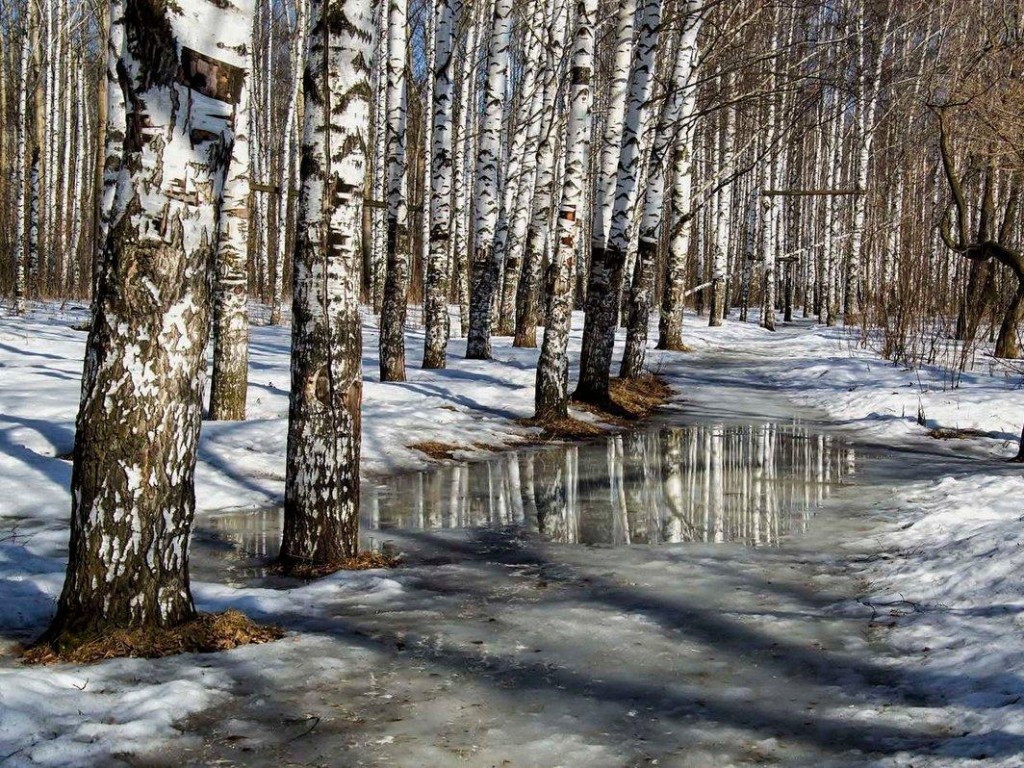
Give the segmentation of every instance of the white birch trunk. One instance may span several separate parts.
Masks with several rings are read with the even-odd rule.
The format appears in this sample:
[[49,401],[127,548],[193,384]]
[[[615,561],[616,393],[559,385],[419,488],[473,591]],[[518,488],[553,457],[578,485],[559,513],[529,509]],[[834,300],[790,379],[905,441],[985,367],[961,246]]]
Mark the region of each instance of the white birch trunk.
[[301,571],[303,566],[337,565],[358,548],[360,424],[362,392],[361,362],[362,348],[359,303],[362,281],[361,237],[370,112],[370,63],[374,36],[372,0],[310,0],[309,53],[305,76],[302,182],[299,204],[300,220],[296,239],[292,339],[292,372],[283,535],[281,563]]
[[430,178],[429,225],[429,234],[424,306],[425,331],[423,367],[429,369],[445,368],[446,363],[446,349],[450,334],[448,307],[450,280],[450,255],[454,164],[453,160],[454,96],[453,59],[455,32],[462,6],[461,0],[430,0],[436,4],[435,60],[432,114],[433,127]]
[[474,199],[474,242],[471,278],[469,327],[466,357],[470,359],[490,359],[491,307],[497,285],[499,265],[495,260],[494,240],[500,201],[499,173],[501,160],[501,136],[509,55],[509,46],[512,23],[512,0],[495,0],[490,39],[483,119],[477,160]]
[[592,236],[593,246],[600,248],[607,248],[607,240],[614,207],[616,186],[625,120],[626,103],[634,45],[634,29],[637,5],[636,0],[619,0],[616,30],[616,44],[607,104],[608,108],[601,150],[595,196]]
[[84,261],[82,250],[82,236],[87,197],[86,193],[87,187],[86,159],[89,155],[86,116],[85,73],[80,59],[74,77],[78,105],[77,114],[75,140],[76,153],[74,163],[74,185],[69,196],[71,223],[68,252],[70,261],[69,278],[68,283],[74,296],[80,295],[83,289],[82,278],[82,265]]
[[648,132],[654,83],[655,56],[658,50],[661,19],[661,3],[657,0],[645,0],[635,54],[630,74],[629,99],[619,158],[614,205],[607,247],[594,244],[588,292],[579,382],[575,395],[579,399],[600,404],[608,401],[610,371],[624,267],[630,245],[645,150],[644,142]]
[[535,418],[544,421],[568,418],[568,360],[567,351],[572,312],[578,235],[580,226],[580,207],[588,180],[590,156],[593,66],[595,39],[594,26],[598,0],[578,0],[576,10],[576,28],[570,78],[570,106],[565,145],[568,151],[555,236],[554,256],[551,268],[551,284],[542,351],[538,362],[535,395]]
[[227,5],[201,0],[187,0],[170,7],[149,7],[149,14],[125,13],[118,3],[112,10],[112,40],[119,41],[117,68],[128,106],[122,126],[124,162],[119,167],[92,328],[88,342],[74,457],[71,528],[67,576],[49,639],[115,628],[173,626],[195,615],[188,579],[188,548],[195,503],[193,481],[202,409],[202,377],[209,323],[209,272],[217,239],[219,204],[232,134],[232,107],[245,76],[239,51],[247,47],[249,3]]
[[[214,270],[213,303],[213,367],[211,385],[210,418],[214,420],[245,420],[248,377],[248,345],[249,329],[247,309],[248,295],[248,247],[250,202],[250,83],[242,82],[232,119],[235,127],[229,164],[223,189]],[[242,65],[247,72],[252,71],[251,38],[240,54]]]
[[464,50],[466,66],[463,70],[459,90],[459,111],[458,132],[453,153],[454,176],[453,183],[453,213],[451,263],[451,271],[454,277],[456,298],[460,312],[460,335],[465,336],[468,329],[468,256],[472,239],[467,226],[467,214],[469,207],[469,175],[467,168],[472,159],[475,108],[476,80],[476,69],[479,58],[480,32],[482,5],[477,5],[473,10]]
[[546,55],[543,31],[549,28],[549,21],[554,17],[554,2],[550,0],[531,0],[527,44],[521,89],[523,114],[514,135],[509,154],[512,171],[506,180],[503,210],[496,237],[497,261],[505,265],[499,305],[497,335],[513,335],[515,331],[516,299],[528,226],[530,221],[537,174],[537,152],[541,136],[545,89]]
[[[709,313],[709,326],[720,326],[728,312],[725,299],[727,274],[727,256],[730,248],[732,215],[732,187],[731,183],[720,190],[718,203],[715,214],[715,232],[712,269],[712,280]],[[730,106],[724,110],[724,124],[721,128],[719,158],[717,177],[721,182],[727,179],[734,173],[736,119],[735,108]],[[731,97],[733,90],[733,77],[730,73],[724,80],[725,98]]]
[[298,103],[301,92],[305,53],[307,0],[294,0],[294,24],[289,45],[290,87],[284,122],[284,140],[279,187],[277,222],[272,287],[272,304],[270,322],[274,326],[281,323],[284,294],[284,280],[287,245],[290,225],[295,221],[294,213],[296,209],[294,197],[299,181],[299,158]]
[[690,0],[687,4],[670,81],[649,154],[645,198],[639,231],[636,274],[638,279],[631,284],[627,339],[620,372],[621,378],[637,378],[642,374],[645,360],[658,247],[661,240],[662,221],[664,213],[667,163],[682,121],[691,119],[695,102],[694,71],[697,40],[703,19],[703,0]]
[[14,206],[15,227],[13,245],[15,281],[14,307],[15,313],[20,315],[25,312],[28,291],[27,280],[27,223],[28,191],[26,175],[27,161],[27,144],[29,128],[28,99],[28,84],[30,75],[32,43],[29,25],[32,21],[31,13],[22,38],[19,70],[18,107],[14,158],[15,170],[14,183],[15,187]]
[[374,313],[380,315],[382,307],[387,266],[387,228],[388,214],[386,202],[388,189],[387,132],[388,119],[387,108],[388,77],[387,55],[389,40],[388,30],[389,8],[388,2],[378,2],[376,16],[376,42],[374,52],[374,68],[376,73],[374,79],[373,134],[373,161],[372,196],[374,203],[370,213],[371,225],[371,245],[369,251],[369,277],[371,300]]
[[405,331],[410,269],[410,253],[407,190],[407,87],[405,68],[408,43],[407,0],[389,0],[387,62],[387,127],[386,134],[387,200],[388,210],[386,275],[381,310],[379,348],[381,381],[405,381]]
[[847,273],[844,306],[844,324],[855,323],[861,312],[861,274],[865,256],[863,248],[868,197],[866,192],[876,126],[882,75],[883,60],[893,13],[888,8],[880,40],[878,54],[869,71],[866,11],[865,0],[858,0],[857,13],[858,17],[857,38],[859,49],[859,75],[857,83],[857,101],[855,113],[857,128],[857,149],[855,170],[856,188],[863,193],[855,196],[851,236],[851,250]]
[[555,147],[558,129],[558,74],[564,50],[570,4],[564,0],[558,0],[554,3],[547,48],[547,57],[542,74],[542,103],[537,119],[538,137],[534,183],[528,194],[521,201],[521,211],[513,225],[513,236],[518,241],[524,225],[522,261],[515,297],[515,326],[514,347],[536,348],[537,307],[541,265],[549,246],[549,235],[554,204],[554,184],[557,177]]

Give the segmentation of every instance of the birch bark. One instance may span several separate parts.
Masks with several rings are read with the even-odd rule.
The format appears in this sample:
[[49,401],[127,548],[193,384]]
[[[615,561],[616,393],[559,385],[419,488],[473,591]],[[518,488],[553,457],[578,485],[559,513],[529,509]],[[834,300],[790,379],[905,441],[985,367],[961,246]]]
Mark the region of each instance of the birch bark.
[[13,246],[15,276],[14,313],[21,315],[26,311],[27,289],[27,233],[26,228],[27,218],[28,192],[26,180],[27,154],[27,143],[29,128],[28,102],[27,97],[31,63],[31,52],[32,48],[30,26],[33,20],[31,12],[22,38],[19,73],[19,86],[16,143],[14,156],[15,170],[15,228]]
[[333,564],[356,553],[358,545],[360,428],[362,389],[361,364],[362,347],[359,303],[362,280],[361,233],[370,112],[370,71],[374,33],[372,0],[311,0],[304,96],[305,100],[299,226],[296,239],[292,339],[292,371],[283,534],[281,560],[286,567]]
[[[732,185],[721,188],[719,195],[719,203],[715,212],[715,233],[713,251],[711,295],[709,305],[709,326],[714,327],[722,324],[728,311],[726,303],[727,258],[730,247],[732,216]],[[731,106],[725,108],[724,121],[719,138],[720,144],[718,159],[717,175],[720,181],[728,179],[734,172],[735,151],[736,109]],[[723,81],[725,94],[732,95],[733,76],[729,74]]]
[[584,401],[599,404],[607,403],[609,395],[609,380],[624,266],[629,249],[640,180],[654,81],[655,56],[658,50],[661,7],[659,0],[645,0],[636,49],[630,74],[629,101],[619,158],[614,205],[607,247],[595,241],[593,248],[580,367],[580,378],[574,397]]
[[568,149],[561,199],[555,233],[556,238],[542,351],[538,362],[535,395],[535,418],[542,421],[559,419],[568,417],[568,364],[567,351],[572,312],[580,205],[588,178],[590,155],[593,65],[595,43],[594,26],[598,0],[578,0],[576,10],[576,28],[570,78],[570,108],[565,145]]
[[470,311],[466,358],[471,359],[490,359],[491,309],[497,283],[499,266],[494,257],[494,240],[499,208],[499,173],[501,161],[501,133],[504,108],[512,17],[512,0],[495,0],[490,38],[486,87],[484,99],[484,115],[477,158],[474,209],[474,246],[471,270]]
[[626,343],[620,373],[621,378],[637,378],[642,375],[646,354],[658,245],[661,240],[661,231],[665,205],[666,167],[669,155],[682,121],[690,122],[695,103],[693,79],[697,40],[703,19],[703,0],[691,0],[686,4],[685,12],[670,83],[655,132],[649,158],[644,208],[640,224],[637,260],[629,305]]
[[195,503],[193,479],[202,408],[202,374],[209,323],[208,276],[217,239],[218,205],[229,156],[232,108],[245,75],[239,51],[246,47],[249,2],[227,4],[196,0],[171,4],[163,0],[128,0],[113,6],[111,39],[118,41],[117,82],[126,104],[123,149],[86,359],[74,457],[69,564],[57,614],[46,636],[51,640],[113,628],[171,626],[193,617],[195,611],[189,587],[188,548]]
[[298,121],[298,104],[301,92],[305,53],[307,0],[294,0],[294,19],[289,46],[290,87],[284,122],[284,141],[280,175],[275,252],[272,286],[272,305],[270,323],[275,326],[281,323],[284,297],[284,277],[289,228],[295,218],[296,209],[294,197],[299,178],[298,148],[299,144]]
[[[215,262],[213,296],[213,366],[211,386],[210,419],[215,420],[245,420],[248,377],[248,247],[250,203],[250,84],[243,80],[233,114],[234,135],[230,147],[230,159],[222,194]],[[245,72],[252,72],[252,45],[251,38],[238,52]]]
[[431,0],[436,6],[435,63],[433,97],[433,137],[429,218],[429,248],[424,303],[425,331],[423,367],[429,369],[445,368],[446,362],[446,348],[450,333],[448,309],[448,300],[450,283],[449,254],[451,236],[453,167],[453,103],[454,91],[453,68],[453,48],[456,26],[461,12],[462,0]]
[[389,0],[387,63],[387,123],[386,130],[387,196],[388,212],[386,245],[387,249],[386,274],[381,308],[379,350],[381,381],[392,382],[405,381],[405,331],[410,270],[410,255],[408,205],[406,196],[407,168],[406,156],[407,140],[407,86],[405,68],[408,43],[407,0]]
[[[543,102],[539,121],[540,130],[535,173],[535,184],[529,200],[529,215],[522,220],[529,223],[525,236],[525,248],[519,280],[516,286],[516,321],[514,347],[536,348],[537,298],[542,262],[547,251],[554,201],[554,185],[556,177],[556,145],[558,129],[558,74],[564,50],[570,4],[564,0],[558,0],[555,6],[548,47],[548,55],[543,74]],[[514,226],[517,230],[520,225],[518,220]]]
[[510,161],[518,156],[521,160],[516,175],[506,180],[505,208],[498,232],[499,262],[504,264],[504,272],[501,288],[497,334],[506,336],[515,334],[516,298],[528,226],[530,222],[537,175],[537,156],[542,130],[542,117],[544,109],[546,58],[549,54],[545,49],[545,31],[553,19],[555,7],[553,0],[531,0],[531,22],[526,32],[528,39],[522,85],[523,101],[526,111],[523,116],[522,127],[516,132],[510,152]]

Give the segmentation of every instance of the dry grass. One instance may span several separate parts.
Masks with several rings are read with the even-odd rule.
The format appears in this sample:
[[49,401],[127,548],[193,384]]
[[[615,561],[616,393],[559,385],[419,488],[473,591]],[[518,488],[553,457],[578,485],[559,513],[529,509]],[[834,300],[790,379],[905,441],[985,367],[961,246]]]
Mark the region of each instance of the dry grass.
[[354,571],[396,567],[399,563],[399,557],[393,554],[377,551],[364,551],[338,562],[321,564],[298,562],[287,562],[279,561],[271,566],[270,570],[276,574],[308,580],[318,579],[340,571]]
[[472,445],[475,449],[487,452],[503,452],[508,450],[507,446],[481,442],[473,442]]
[[418,443],[411,444],[406,447],[420,452],[435,460],[450,460],[454,458],[454,452],[465,449],[461,446],[435,441],[425,441]]
[[951,439],[961,440],[989,436],[985,432],[976,429],[946,428],[934,428],[927,433],[929,437],[941,440],[953,440]]
[[613,404],[625,411],[632,419],[643,419],[647,417],[657,408],[666,402],[672,396],[672,390],[664,380],[652,374],[646,374],[640,378],[627,380],[616,378],[611,380],[610,387],[610,393]]
[[606,431],[600,425],[574,418],[569,417],[564,419],[550,420],[539,420],[534,418],[517,420],[517,424],[526,427],[542,429],[541,440],[559,440],[588,439],[602,434]]
[[611,379],[609,389],[609,402],[598,404],[577,401],[575,405],[581,409],[594,414],[604,421],[620,426],[627,426],[634,422],[647,418],[652,412],[671,397],[672,390],[664,380],[652,374],[646,374],[636,379],[627,379],[615,378]]
[[573,403],[574,407],[596,416],[600,422],[586,421],[571,417],[554,420],[521,419],[516,422],[525,427],[541,428],[542,432],[541,440],[584,440],[604,434],[610,427],[627,427],[648,416],[671,397],[673,391],[663,380],[653,375],[647,374],[636,380],[613,379],[610,383],[610,400],[606,403],[599,405],[577,401]]
[[21,657],[26,664],[52,664],[60,662],[89,664],[112,658],[157,658],[184,653],[205,653],[227,650],[245,645],[271,642],[284,636],[284,630],[274,625],[258,625],[237,610],[230,610],[217,614],[200,614],[194,619],[176,627],[168,628],[125,630],[113,630],[96,635],[84,636],[65,635],[51,641],[45,641],[27,649]]

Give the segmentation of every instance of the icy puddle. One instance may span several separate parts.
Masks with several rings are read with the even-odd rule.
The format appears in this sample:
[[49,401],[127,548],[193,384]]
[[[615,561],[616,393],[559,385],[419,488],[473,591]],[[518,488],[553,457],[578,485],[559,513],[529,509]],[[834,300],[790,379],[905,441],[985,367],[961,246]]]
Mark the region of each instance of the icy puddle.
[[[364,489],[365,544],[394,546],[407,556],[399,569],[338,575],[308,584],[261,578],[260,567],[276,553],[280,511],[204,517],[195,559],[198,601],[209,610],[231,605],[290,630],[288,639],[263,649],[242,649],[210,663],[230,680],[231,697],[222,705],[187,722],[186,731],[199,738],[177,760],[186,765],[472,766],[616,768],[647,765],[710,768],[764,764],[810,766],[910,765],[944,734],[940,717],[924,704],[929,681],[894,665],[868,633],[874,611],[855,601],[846,563],[876,524],[890,485],[877,479],[877,452],[866,457],[840,437],[797,420],[724,420],[644,429],[584,445],[534,449],[397,477]],[[232,590],[224,578],[247,586]]]
[[[363,547],[387,546],[393,533],[451,529],[488,529],[537,537],[555,543],[603,546],[697,542],[736,542],[751,546],[773,546],[790,533],[804,531],[822,502],[856,473],[856,450],[836,436],[812,432],[798,422],[750,425],[697,424],[677,427],[656,427],[611,436],[599,442],[504,453],[488,460],[455,464],[391,477],[363,488]],[[196,573],[213,578],[210,568],[227,568],[236,578],[260,577],[263,566],[278,553],[282,523],[281,509],[200,516],[194,546]]]
[[226,704],[190,720],[185,729],[197,739],[177,760],[188,765],[459,766],[619,768],[650,765],[698,768],[756,765],[815,766],[911,766],[948,732],[926,700],[932,681],[901,669],[875,638],[875,610],[856,601],[848,560],[872,554],[871,535],[885,516],[892,486],[875,448],[869,454],[790,407],[781,396],[757,392],[740,410],[690,403],[666,407],[657,425],[586,444],[528,449],[387,479],[363,489],[364,546],[393,546],[406,555],[399,569],[338,575],[308,584],[265,578],[261,569],[277,552],[280,510],[201,517],[194,562],[198,601],[209,610],[232,605],[289,630],[288,639],[265,649],[243,649],[211,664],[231,681]]

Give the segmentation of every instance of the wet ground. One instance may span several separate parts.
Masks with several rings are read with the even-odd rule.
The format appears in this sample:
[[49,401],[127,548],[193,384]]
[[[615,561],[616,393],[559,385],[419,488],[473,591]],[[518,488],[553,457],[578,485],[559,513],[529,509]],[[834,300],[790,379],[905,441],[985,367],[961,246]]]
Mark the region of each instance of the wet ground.
[[276,551],[280,512],[222,513],[201,519],[195,547],[194,579],[248,587],[242,609],[295,631],[269,659],[257,649],[244,649],[211,662],[211,668],[232,678],[232,699],[187,725],[195,739],[174,764],[401,766],[716,766],[772,764],[792,766],[910,765],[950,732],[928,701],[932,682],[905,671],[885,651],[878,608],[860,604],[848,562],[877,555],[870,536],[885,519],[898,465],[927,459],[862,445],[757,382],[755,360],[713,360],[717,377],[702,372],[700,388],[687,388],[687,369],[665,372],[684,386],[684,396],[641,430],[582,445],[495,456],[488,461],[396,477],[364,490],[365,544],[403,551],[405,565],[366,587],[318,591],[316,611],[264,611],[258,586],[279,592],[294,585],[265,577],[261,568]]

